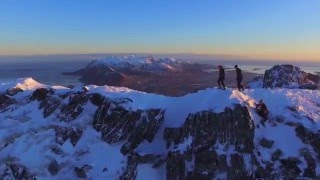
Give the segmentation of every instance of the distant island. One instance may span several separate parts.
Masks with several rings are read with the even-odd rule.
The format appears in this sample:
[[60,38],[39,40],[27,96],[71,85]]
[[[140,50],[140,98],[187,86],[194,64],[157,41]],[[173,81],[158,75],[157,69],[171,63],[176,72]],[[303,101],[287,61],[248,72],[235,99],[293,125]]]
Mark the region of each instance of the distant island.
[[[144,92],[161,94],[171,96],[182,96],[205,88],[217,86],[218,74],[217,65],[196,62],[180,61],[173,58],[155,58],[150,55],[148,56],[133,56],[110,56],[96,60],[91,61],[87,66],[74,72],[65,72],[64,75],[76,75],[81,76],[79,80],[85,84],[105,85],[122,87],[126,87]],[[236,83],[235,79],[236,75],[234,69],[226,69],[226,83],[228,87],[236,87]],[[250,82],[257,74],[248,72],[244,72],[244,83]]]

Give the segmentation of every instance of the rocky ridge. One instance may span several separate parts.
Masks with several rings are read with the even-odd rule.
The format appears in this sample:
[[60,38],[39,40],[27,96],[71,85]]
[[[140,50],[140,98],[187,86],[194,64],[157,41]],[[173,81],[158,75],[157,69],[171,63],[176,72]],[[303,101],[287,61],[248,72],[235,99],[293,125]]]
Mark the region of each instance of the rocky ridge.
[[320,76],[302,71],[299,67],[292,65],[276,65],[271,68],[265,71],[264,76],[258,77],[254,79],[253,80],[249,85],[249,86],[253,87],[274,88],[290,88],[309,89],[313,90],[315,89],[319,89],[320,81]]
[[[266,124],[260,124],[259,119],[248,106],[241,104],[236,104],[232,107],[227,107],[221,112],[206,110],[189,114],[181,127],[169,127],[164,124],[166,109],[157,108],[143,109],[132,109],[127,106],[133,99],[109,98],[102,94],[83,90],[63,90],[48,88],[40,88],[33,90],[17,90],[15,94],[8,91],[0,95],[0,110],[2,119],[1,124],[9,122],[29,123],[30,127],[24,132],[17,132],[1,137],[0,152],[0,175],[1,179],[11,178],[16,179],[29,179],[49,177],[70,177],[87,178],[98,177],[128,179],[138,178],[139,167],[145,164],[149,165],[154,169],[165,169],[165,179],[202,179],[225,178],[232,179],[279,178],[291,179],[304,177],[313,178],[319,177],[319,164],[320,150],[319,145],[320,133],[306,127],[300,123],[290,123],[282,117],[276,117]],[[257,135],[261,129],[266,128],[270,130],[285,127],[293,131],[295,136],[292,141],[301,141],[303,145],[299,151],[299,156],[289,156],[284,153],[285,149],[275,149],[275,144],[280,143]],[[31,159],[25,160],[32,150],[25,149],[26,155],[10,155],[10,150],[15,150],[15,146],[25,137],[36,140],[47,138],[50,144],[38,144],[42,147],[41,154],[46,154],[41,161],[42,168],[37,168],[37,162],[33,162]],[[103,158],[101,154],[90,154],[92,149],[84,145],[88,143],[92,146],[99,144],[106,144],[108,148],[117,147],[116,149],[123,160],[121,167],[116,174],[111,173],[112,162],[105,162],[100,166],[93,162],[95,158]],[[141,147],[145,144],[156,143],[155,137],[161,138],[164,144],[156,144],[157,148],[166,149],[161,153],[156,152],[141,153]],[[86,140],[90,131],[95,134],[90,136],[90,141]],[[29,106],[36,108],[29,111],[24,108]],[[30,115],[36,112],[39,116],[34,117]],[[100,139],[91,144],[95,137]],[[268,158],[262,152],[272,155]],[[87,160],[81,160],[88,156],[92,157]],[[34,122],[38,121],[39,125],[35,126]]]

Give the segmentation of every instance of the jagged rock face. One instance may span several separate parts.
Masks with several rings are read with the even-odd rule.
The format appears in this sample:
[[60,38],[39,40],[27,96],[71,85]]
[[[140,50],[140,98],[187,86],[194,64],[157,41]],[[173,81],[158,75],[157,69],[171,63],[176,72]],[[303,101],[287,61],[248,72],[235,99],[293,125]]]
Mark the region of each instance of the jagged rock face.
[[93,166],[89,165],[85,164],[87,165],[83,165],[81,168],[77,167],[74,168],[74,171],[78,178],[87,178],[87,177],[86,173],[93,168],[91,167]]
[[266,88],[282,87],[283,88],[292,88],[313,89],[318,89],[318,85],[320,78],[319,76],[310,74],[303,71],[298,67],[291,65],[277,65],[275,66],[274,66],[270,69],[265,71],[264,77],[263,80],[263,87]]
[[121,149],[121,153],[125,154],[136,148],[139,144],[145,140],[146,140],[151,143],[153,141],[154,137],[161,125],[164,119],[164,111],[163,111],[159,109],[148,109],[150,110],[142,111],[138,111],[140,117],[138,121],[134,123],[134,129],[130,134],[127,143],[125,143]]
[[299,163],[301,163],[299,159],[295,158],[288,158],[286,159],[282,159],[281,162],[281,169],[284,176],[290,179],[294,179],[298,177],[298,175],[302,172],[298,166]]
[[36,89],[33,93],[30,99],[33,100],[35,100],[39,101],[43,100],[48,96],[46,95],[53,94],[54,92],[54,90],[53,89],[39,88],[40,89]]
[[32,179],[36,179],[35,176],[36,175],[32,173],[23,165],[19,164],[15,162],[8,162],[6,165],[6,167],[5,172],[1,175],[0,173],[0,179]]
[[106,103],[98,108],[95,114],[93,122],[93,126],[97,131],[101,131],[101,138],[108,143],[111,144],[127,139],[129,135],[133,130],[135,122],[139,120],[141,114],[137,112],[131,112],[121,107],[116,107],[112,110],[110,114],[108,113],[109,109],[113,104],[109,103]]
[[300,125],[296,127],[295,130],[297,137],[301,139],[302,142],[306,144],[310,144],[315,152],[319,155],[317,156],[320,157],[320,133],[316,133],[312,132],[304,127],[305,126]]
[[14,87],[16,88],[11,88],[6,90],[6,94],[10,96],[13,96],[21,92],[22,92],[24,91],[20,88]]
[[138,155],[139,163],[146,164],[146,163],[150,164],[155,163],[155,166],[158,162],[162,161],[161,158],[162,158],[161,155],[150,154],[146,154],[141,156],[138,154],[136,155]]
[[[105,102],[101,104],[95,113],[93,121],[93,126],[99,133],[100,131],[102,136],[101,138],[109,144],[112,144],[124,140],[128,139],[127,143],[125,143],[121,150],[122,154],[126,154],[135,148],[144,140],[151,142],[162,123],[164,118],[164,111],[160,109],[141,110],[135,111],[129,111],[120,106],[118,106],[114,103],[109,102],[105,101]],[[96,101],[99,102],[102,100],[96,96]]]
[[75,127],[68,128],[66,127],[57,127],[55,129],[55,133],[56,137],[55,139],[58,144],[62,145],[64,144],[66,140],[70,139],[70,143],[71,142],[73,146],[76,146],[77,142],[78,142],[82,135],[83,131],[81,128]]
[[193,145],[196,150],[206,149],[213,146],[217,143],[223,144],[228,143],[235,146],[236,150],[240,152],[244,152],[248,153],[252,152],[253,148],[254,125],[247,108],[237,105],[234,110],[227,108],[224,112],[219,114],[209,111],[203,111],[196,114],[192,114],[187,118],[185,123],[183,127],[174,129],[166,128],[164,134],[164,138],[168,144],[174,143],[174,141],[176,145],[180,139],[180,143],[190,136],[193,138]]
[[0,94],[0,112],[3,111],[5,111],[7,107],[15,103],[16,103],[16,101],[8,96],[4,94]]
[[246,172],[245,167],[244,159],[242,155],[238,154],[231,154],[230,160],[231,162],[231,167],[228,168],[227,174],[227,178],[230,179],[240,179],[238,180],[245,179],[253,179],[250,173]]
[[218,156],[215,150],[205,150],[203,151],[197,152],[195,155],[195,167],[194,171],[198,174],[204,174],[207,172],[209,172],[205,175],[212,178],[214,177],[214,173],[218,168],[217,163],[218,165]]
[[306,162],[307,162],[307,166],[304,170],[303,176],[305,177],[312,178],[316,178],[316,173],[315,169],[317,165],[316,166],[316,162],[315,159],[309,154],[311,153],[307,151],[302,154]]
[[[227,155],[222,155],[218,156],[216,152],[218,146],[222,146],[226,152],[231,145],[240,153],[252,153],[254,146],[253,140],[254,138],[254,125],[248,110],[247,108],[237,104],[234,109],[226,108],[224,112],[218,114],[211,111],[204,111],[194,114],[190,114],[182,128],[166,128],[164,132],[164,138],[167,142],[167,147],[174,143],[174,150],[169,153],[167,163],[167,179],[184,177],[188,174],[188,178],[207,178],[211,179],[215,177],[215,174],[218,169],[227,169],[226,161]],[[185,160],[191,162],[193,155],[195,158],[194,169],[189,169],[187,174],[183,164]],[[233,158],[235,163],[240,163],[244,166],[243,160],[241,156],[235,154]],[[232,172],[227,173],[229,174],[235,173],[234,166],[239,168],[239,164],[235,164],[231,166]],[[244,168],[240,168],[237,173],[241,172],[246,175]],[[180,149],[181,144],[187,144],[186,148],[182,150]],[[180,167],[179,170],[172,168],[174,167]],[[219,166],[219,160],[221,163]]]
[[182,136],[182,132],[183,128],[170,128],[166,127],[163,134],[163,138],[166,140],[167,144],[167,148],[168,148],[171,146],[172,142],[176,148],[177,146],[181,141]]
[[84,91],[73,94],[70,94],[69,97],[69,103],[61,108],[61,114],[60,119],[63,121],[71,121],[75,119],[82,113],[84,109],[83,107],[87,102],[89,98],[88,94]]
[[[55,95],[55,90],[51,89],[41,88],[35,90],[30,98],[31,102],[35,100],[40,101],[39,109],[43,109],[43,117],[46,118],[49,116],[59,108],[61,112],[58,115],[60,119],[60,120],[68,122],[69,121],[75,120],[82,112],[84,110],[83,106],[87,104],[89,97],[89,95],[84,91],[82,91],[74,93],[68,93],[60,95]],[[68,102],[67,104],[62,104],[63,99],[67,98],[68,97],[69,97]]]
[[279,159],[282,155],[283,154],[281,150],[279,149],[277,149],[272,155],[271,160],[272,158],[272,161],[280,160]]
[[129,155],[127,159],[128,159],[127,162],[127,166],[126,166],[124,171],[122,175],[121,175],[119,179],[122,180],[134,180],[136,178],[137,172],[137,168],[139,161],[139,159],[137,155]]
[[60,167],[57,161],[55,160],[51,161],[51,162],[48,167],[48,170],[52,176],[55,176],[58,172],[60,169]]
[[[228,108],[223,112],[218,114],[210,111],[204,111],[194,114],[190,114],[187,118],[184,125],[180,128],[164,128],[163,137],[167,142],[167,148],[171,149],[167,155],[166,166],[166,175],[167,179],[213,179],[217,172],[227,172],[230,179],[252,178],[250,174],[246,171],[244,160],[242,154],[248,154],[253,152],[254,145],[253,142],[254,128],[252,119],[247,108],[237,104],[233,110]],[[142,160],[143,158],[136,158],[140,159],[133,162],[129,159],[127,165],[128,167],[124,174],[129,174],[133,177],[135,176],[137,163],[146,163]],[[239,154],[233,154],[229,157],[232,163],[229,167],[227,161],[228,157],[228,153],[217,155],[218,146],[224,146],[218,148],[227,151],[232,145]],[[154,156],[150,156],[149,163],[154,163],[156,165]],[[95,125],[101,129],[101,125],[99,123]],[[110,108],[111,104],[110,103],[104,106]],[[189,169],[191,162],[193,168]],[[142,134],[138,137],[144,136]]]
[[90,97],[90,101],[93,105],[98,106],[102,105],[104,102],[105,98],[101,95],[97,93],[93,93],[95,94],[91,94]]
[[52,114],[60,105],[61,103],[61,99],[57,97],[51,96],[46,97],[44,100],[42,100],[40,104],[39,109],[43,109],[41,108],[45,109],[43,110],[43,114],[44,118],[46,118]]
[[260,142],[260,145],[263,147],[267,148],[271,148],[273,145],[274,141],[263,138]]
[[185,179],[186,175],[186,168],[185,161],[183,155],[178,151],[174,151],[176,152],[169,152],[167,158],[166,173],[166,177],[168,180],[181,179]]

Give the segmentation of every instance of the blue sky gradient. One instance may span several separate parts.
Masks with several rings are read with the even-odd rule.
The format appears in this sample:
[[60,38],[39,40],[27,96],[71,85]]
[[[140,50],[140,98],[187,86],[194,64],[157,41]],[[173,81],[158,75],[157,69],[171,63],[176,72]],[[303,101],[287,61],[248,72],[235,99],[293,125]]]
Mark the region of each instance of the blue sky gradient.
[[0,55],[46,54],[83,53],[163,53],[189,53],[222,54],[245,56],[253,58],[288,59],[297,59],[320,60],[320,0],[298,0],[245,0],[241,1],[235,0],[204,0],[200,1],[182,0],[163,0],[159,1],[153,0],[122,1],[94,0],[89,1],[69,0],[1,0],[0,5]]

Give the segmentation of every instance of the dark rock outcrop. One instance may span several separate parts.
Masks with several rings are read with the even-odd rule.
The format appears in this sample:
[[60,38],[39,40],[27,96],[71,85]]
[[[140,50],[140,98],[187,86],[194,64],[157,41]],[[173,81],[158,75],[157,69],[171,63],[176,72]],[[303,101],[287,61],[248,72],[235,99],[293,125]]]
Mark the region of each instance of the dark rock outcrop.
[[54,161],[51,161],[48,167],[48,170],[52,176],[54,176],[59,172],[60,168],[60,167],[57,161],[56,160],[52,160]]
[[10,96],[13,96],[21,92],[23,92],[23,90],[22,89],[18,87],[13,87],[15,88],[10,88],[6,90],[6,94]]
[[36,175],[30,172],[24,165],[14,162],[7,162],[6,165],[5,171],[1,176],[0,174],[0,179],[25,179],[27,180],[36,179]]
[[122,154],[126,154],[137,147],[137,146],[145,140],[151,143],[153,140],[164,119],[164,111],[163,111],[159,109],[150,109],[148,110],[142,111],[138,111],[140,117],[138,121],[134,124],[135,127],[132,132],[131,132],[129,137],[127,143],[125,143],[121,149]]
[[17,102],[15,101],[17,100],[15,100],[11,98],[5,94],[0,94],[0,112],[3,111],[9,106]]
[[70,139],[70,141],[74,147],[77,143],[81,137],[83,133],[83,130],[81,128],[77,127],[70,127],[72,128],[64,127],[56,127],[55,130],[55,140],[58,144],[62,145],[64,144],[66,140]]
[[282,155],[283,154],[281,150],[279,149],[277,149],[273,154],[272,152],[271,160],[274,161],[279,160],[279,159]]
[[181,179],[185,179],[186,177],[186,167],[184,158],[182,154],[178,151],[172,152],[174,151],[170,152],[169,152],[167,157],[166,174],[166,179],[170,180]]
[[49,96],[47,97],[41,101],[39,108],[40,109],[44,108],[43,109],[43,114],[44,118],[46,118],[52,114],[60,105],[61,103],[61,99],[58,97],[53,96]]
[[281,168],[283,176],[288,178],[290,179],[294,179],[298,177],[302,171],[301,170],[298,166],[299,163],[301,163],[299,159],[297,158],[295,158],[291,157],[293,158],[282,159],[280,160],[281,164]]
[[166,127],[163,134],[163,138],[166,140],[167,144],[167,148],[169,148],[172,144],[173,143],[175,147],[180,143],[182,139],[181,140],[182,136],[182,132],[183,128],[172,128]]
[[95,113],[93,121],[93,127],[99,132],[101,132],[101,139],[109,144],[112,144],[120,141],[128,139],[127,143],[125,143],[121,149],[122,154],[126,154],[135,148],[144,140],[151,142],[162,123],[164,118],[164,111],[159,109],[141,110],[133,111],[129,111],[122,107],[110,102],[106,101],[101,104]]
[[219,171],[224,172],[226,171],[228,167],[227,160],[227,155],[225,154],[220,155],[218,157],[218,161],[217,166]]
[[196,153],[195,156],[195,166],[194,173],[199,174],[205,175],[205,177],[209,179],[213,179],[214,175],[218,168],[218,163],[219,161],[217,153],[216,154],[215,150],[208,150],[210,149],[202,151]]
[[66,121],[66,122],[74,120],[82,113],[84,109],[83,107],[87,102],[89,98],[87,92],[83,91],[81,92],[80,92],[72,94],[69,95],[69,103],[65,105],[61,108],[61,113],[60,118],[62,121]]
[[51,147],[51,152],[57,155],[61,155],[64,154],[64,153],[60,146],[56,145],[55,145]]
[[90,101],[91,103],[96,106],[100,106],[104,103],[105,99],[105,97],[98,93],[93,93],[95,94],[91,94],[89,95]]
[[265,71],[264,77],[263,80],[263,87],[266,88],[272,88],[276,87],[287,88],[292,88],[313,89],[318,89],[318,85],[320,81],[320,76],[314,75],[303,71],[298,67],[291,65],[277,65],[275,66],[274,66],[270,69]]
[[245,179],[253,179],[250,173],[246,172],[245,167],[245,165],[243,157],[239,154],[231,154],[231,158],[230,156],[231,162],[231,168],[230,166],[227,172],[227,178],[230,179],[240,179],[238,180]]
[[274,141],[273,140],[269,140],[265,138],[263,138],[262,140],[261,138],[260,144],[261,146],[267,148],[271,148],[273,145]]
[[151,164],[152,166],[152,168],[157,168],[164,164],[166,162],[166,158],[159,154],[143,154],[145,155],[133,154],[136,155],[138,158],[138,163],[141,164]]
[[317,165],[315,160],[312,156],[309,151],[304,151],[302,154],[304,158],[307,163],[308,166],[304,170],[303,176],[305,177],[312,178],[316,178],[317,174],[316,176],[316,165]]
[[[234,145],[238,152],[251,153],[253,150],[254,126],[249,112],[247,108],[240,105],[236,105],[234,109],[226,108],[224,112],[218,114],[210,111],[204,111],[194,114],[190,114],[185,123],[182,129],[178,128],[172,129],[165,129],[164,138],[167,142],[167,144],[175,143],[176,145],[180,138],[180,144],[189,137],[193,138],[192,142],[194,147],[194,151],[211,148],[217,143]],[[182,135],[179,137],[180,133]]]
[[127,159],[127,165],[124,170],[124,171],[120,177],[119,179],[122,180],[134,180],[136,178],[137,172],[137,167],[139,162],[139,158],[138,156],[133,154],[134,155],[129,155]]
[[318,155],[318,159],[320,156],[320,133],[316,133],[311,131],[307,129],[302,125],[298,125],[295,129],[296,134],[298,138],[300,138],[302,142],[306,144],[310,144],[313,148],[313,149]]
[[149,163],[147,164],[152,164],[156,162],[161,159],[161,155],[151,154],[146,154],[144,155],[138,155],[139,163],[144,164]]
[[[232,162],[232,167],[228,167],[226,154],[222,154],[218,155],[215,150],[218,146],[222,146],[224,150],[228,150],[229,146],[234,146],[236,151],[240,153],[252,153],[254,146],[253,140],[254,136],[254,125],[248,110],[247,108],[240,105],[236,105],[233,110],[228,108],[227,107],[223,113],[215,113],[211,111],[204,111],[194,114],[190,114],[181,128],[165,128],[163,136],[167,143],[167,148],[174,144],[174,150],[169,153],[167,161],[167,179],[184,179],[187,173],[187,178],[192,179],[213,179],[217,171],[228,172],[228,177],[233,178],[231,177],[252,178],[245,170],[244,160],[242,156],[238,154],[234,154],[230,157]],[[185,168],[185,161],[191,162],[193,156],[194,158],[194,169],[188,173]],[[180,144],[183,144],[184,149],[181,149]]]
[[88,165],[84,165],[81,167],[76,167],[75,166],[74,171],[78,178],[85,178],[87,177],[86,173],[93,168],[92,166]]
[[48,96],[46,95],[53,94],[54,94],[54,90],[53,89],[39,88],[40,89],[36,89],[33,93],[30,99],[32,100],[36,100],[39,101],[43,100]]
[[[265,168],[264,168],[259,165],[258,164],[257,168],[254,173],[254,178],[271,179],[276,179],[275,176],[274,172],[273,165],[272,163],[266,162]],[[252,179],[251,177],[250,179]]]
[[[93,126],[98,128],[96,128],[97,131],[101,131],[101,135],[102,139],[103,140],[110,144],[124,140],[128,138],[130,134],[134,129],[134,125],[139,119],[141,114],[137,112],[131,112],[121,107],[116,107],[118,108],[113,109],[110,115],[107,113],[108,109],[103,110],[104,114],[98,119],[98,118],[93,121]],[[100,123],[101,124],[101,128],[99,128]],[[96,116],[97,112],[96,111],[95,117],[98,117]],[[96,110],[99,111],[100,109]]]

